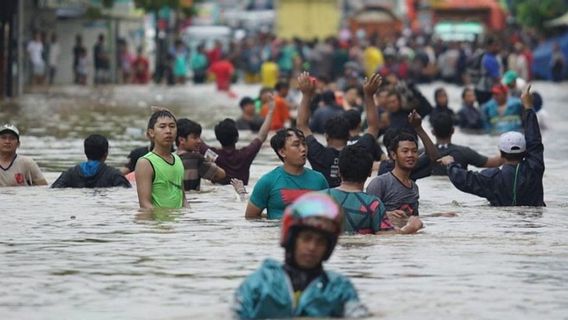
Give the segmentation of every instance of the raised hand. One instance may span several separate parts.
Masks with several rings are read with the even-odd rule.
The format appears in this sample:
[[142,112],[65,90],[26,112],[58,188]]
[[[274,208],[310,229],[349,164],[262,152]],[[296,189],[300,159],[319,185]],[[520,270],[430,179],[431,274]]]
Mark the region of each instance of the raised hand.
[[408,121],[413,128],[417,128],[421,127],[422,119],[419,113],[414,109],[413,110],[408,116]]
[[304,71],[297,77],[298,87],[303,94],[308,95],[312,95],[315,93],[316,87],[315,79],[310,76],[309,72]]
[[374,73],[370,78],[366,78],[364,83],[363,86],[364,94],[369,97],[372,97],[377,91],[382,84],[383,80],[380,74],[378,73]]
[[533,106],[533,95],[530,91],[531,87],[530,83],[523,92],[521,96],[521,100],[523,105],[526,110],[531,109]]

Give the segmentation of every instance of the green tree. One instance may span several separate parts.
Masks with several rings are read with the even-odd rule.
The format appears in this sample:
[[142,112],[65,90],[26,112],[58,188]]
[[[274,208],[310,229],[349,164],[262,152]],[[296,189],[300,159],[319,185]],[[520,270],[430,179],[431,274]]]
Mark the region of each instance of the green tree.
[[567,11],[568,7],[565,0],[541,0],[537,1],[533,0],[517,0],[513,2],[514,8],[518,22],[525,26],[542,30],[544,29],[544,23],[549,20],[553,19],[562,15]]

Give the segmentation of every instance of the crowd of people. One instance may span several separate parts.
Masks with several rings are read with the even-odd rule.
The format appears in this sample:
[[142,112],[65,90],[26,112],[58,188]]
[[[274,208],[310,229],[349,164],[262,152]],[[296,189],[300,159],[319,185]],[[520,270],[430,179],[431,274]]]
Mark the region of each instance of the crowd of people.
[[[360,302],[355,288],[346,277],[323,269],[323,262],[330,257],[341,234],[413,234],[423,228],[419,207],[420,193],[417,180],[432,175],[447,175],[450,182],[459,190],[485,198],[493,206],[544,206],[543,185],[544,163],[542,142],[537,112],[542,106],[542,98],[521,82],[530,79],[530,67],[518,69],[510,61],[507,69],[498,55],[501,43],[490,37],[477,57],[477,70],[469,70],[469,75],[444,73],[443,78],[472,83],[463,89],[461,109],[456,112],[450,107],[448,93],[442,86],[434,92],[433,106],[411,80],[426,81],[432,75],[415,73],[434,61],[416,45],[420,39],[397,43],[396,48],[361,47],[333,39],[303,47],[296,42],[270,40],[267,47],[281,52],[256,61],[254,41],[244,41],[239,53],[260,63],[257,69],[251,69],[251,61],[238,64],[248,80],[259,76],[263,84],[258,97],[243,97],[239,103],[242,115],[237,119],[224,119],[215,125],[214,132],[220,146],[209,146],[201,140],[202,125],[188,118],[178,118],[167,109],[154,109],[146,129],[149,145],[133,150],[126,165],[119,170],[104,164],[108,154],[108,138],[94,134],[83,140],[86,160],[64,172],[50,187],[59,188],[130,187],[135,184],[141,210],[186,207],[186,192],[200,189],[202,178],[221,185],[231,184],[246,204],[244,215],[246,219],[282,219],[280,244],[285,250],[284,263],[268,260],[236,289],[232,310],[237,317],[245,319],[301,316],[356,317],[369,315],[366,307]],[[0,186],[48,185],[36,163],[28,157],[17,155],[20,133],[14,125],[4,125],[0,130]],[[468,147],[452,144],[452,136],[457,125],[465,132],[501,134],[498,145],[500,155],[486,156]],[[270,145],[281,164],[260,177],[249,196],[245,187],[250,183],[250,168],[271,130]],[[257,136],[245,146],[238,148],[239,130],[257,131]],[[446,66],[459,48],[454,45],[435,57]],[[410,56],[425,65],[417,69],[405,64]],[[427,117],[432,128],[434,141],[421,125]],[[228,90],[227,82],[218,83],[219,90]],[[467,170],[470,165],[487,169],[476,171]],[[195,63],[204,66],[208,60],[202,57]],[[173,75],[181,82],[186,81],[174,70]],[[232,61],[221,53],[218,59]],[[396,51],[390,57],[388,48]]]
[[[152,78],[156,83],[183,84],[190,78],[196,85],[214,79],[219,90],[230,92],[231,82],[258,83],[273,88],[280,78],[291,78],[305,70],[327,83],[335,83],[338,90],[345,91],[352,85],[378,71],[383,75],[391,73],[404,80],[422,83],[440,80],[451,83],[476,85],[480,102],[485,102],[492,84],[490,78],[496,78],[499,69],[510,70],[526,81],[532,80],[533,55],[532,50],[537,44],[536,38],[529,33],[509,30],[498,36],[489,35],[490,42],[444,42],[428,34],[403,34],[393,41],[385,41],[374,34],[367,35],[363,32],[352,33],[348,30],[342,30],[337,37],[310,40],[294,39],[281,39],[270,33],[260,33],[227,42],[216,40],[210,43],[201,43],[191,48],[181,39],[175,40],[158,61],[153,71],[143,48],[131,48],[125,39],[117,39],[115,54],[110,52],[108,43],[102,33],[98,37],[90,57],[78,33],[73,50],[73,68],[75,84],[87,84],[88,59],[92,59],[94,69],[93,84],[110,83],[112,78],[110,73],[111,58],[116,63],[116,83],[147,84]],[[32,84],[42,84],[46,76],[53,83],[61,53],[55,33],[48,42],[46,33],[37,33],[28,44],[27,50],[31,66]],[[553,81],[562,81],[565,75],[566,59],[560,47],[556,43],[549,68]]]

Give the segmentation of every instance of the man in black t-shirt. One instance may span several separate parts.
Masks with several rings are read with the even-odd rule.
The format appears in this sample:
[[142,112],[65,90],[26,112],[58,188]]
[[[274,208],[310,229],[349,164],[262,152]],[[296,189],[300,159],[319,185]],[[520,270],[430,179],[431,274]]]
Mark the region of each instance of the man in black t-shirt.
[[[323,174],[331,188],[339,186],[341,182],[339,175],[339,153],[347,144],[349,137],[349,123],[345,117],[339,116],[332,118],[325,123],[325,134],[327,145],[322,145],[313,135],[309,127],[310,109],[310,104],[315,92],[315,80],[309,76],[309,73],[305,72],[298,77],[299,88],[303,94],[297,118],[297,128],[303,132],[306,137],[306,141],[308,148],[308,159],[313,169]],[[378,114],[373,99],[373,95],[378,89],[382,81],[380,74],[375,74],[369,79],[365,81],[364,88],[364,98],[368,124],[367,132],[358,140],[357,145],[364,146],[371,154],[375,147],[376,140],[379,130],[379,123]]]
[[[451,155],[455,160],[458,163],[466,170],[468,165],[473,165],[477,167],[499,167],[503,162],[502,158],[498,156],[491,157],[489,158],[480,154],[474,150],[468,147],[452,144],[451,139],[454,132],[453,120],[450,115],[441,113],[431,117],[431,123],[433,127],[432,132],[436,138],[436,144],[440,157]],[[437,164],[432,167],[432,175],[447,175],[447,167]]]

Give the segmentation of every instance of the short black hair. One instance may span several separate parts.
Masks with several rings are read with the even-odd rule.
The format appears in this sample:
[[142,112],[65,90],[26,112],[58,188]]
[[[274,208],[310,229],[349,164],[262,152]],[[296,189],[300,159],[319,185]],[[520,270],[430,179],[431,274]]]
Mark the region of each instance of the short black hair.
[[471,87],[465,87],[463,90],[461,95],[462,99],[465,98],[466,93],[470,91],[473,92],[475,92],[473,88]]
[[396,152],[399,146],[399,143],[403,141],[407,141],[414,142],[418,148],[418,143],[416,137],[413,135],[405,131],[402,131],[402,132],[393,138],[389,145],[388,150],[391,152],[397,153]]
[[177,120],[177,134],[175,144],[176,142],[176,146],[179,146],[179,138],[185,138],[189,135],[192,134],[201,135],[202,129],[201,125],[200,124],[196,122],[186,118],[182,118],[182,119]]
[[94,134],[87,137],[84,141],[84,151],[86,156],[88,160],[94,160],[99,161],[103,159],[108,153],[108,146],[109,146],[107,138],[98,134]]
[[176,122],[176,118],[169,110],[161,109],[154,112],[153,113],[149,119],[147,127],[147,129],[153,129],[158,119],[163,117],[167,117],[172,119]]
[[446,89],[442,87],[439,87],[435,89],[434,93],[435,103],[440,93],[442,93],[442,92],[447,94]]
[[284,162],[284,160],[281,156],[278,151],[284,148],[287,138],[295,134],[301,140],[305,141],[305,137],[302,131],[296,128],[283,128],[276,132],[276,134],[271,138],[270,142],[271,146],[280,160]]
[[350,109],[343,113],[343,117],[348,121],[349,125],[349,129],[352,130],[356,129],[361,123],[361,113],[356,109]]
[[512,154],[514,153],[508,153],[501,151],[500,150],[501,157],[509,161],[519,161],[523,160],[526,156],[527,153],[526,152],[518,153]]
[[247,96],[241,99],[239,103],[240,108],[243,109],[245,105],[252,104],[254,105],[254,100],[251,98]]
[[277,91],[280,91],[282,89],[288,89],[290,86],[288,82],[282,81],[278,81],[275,85],[274,89]]
[[130,152],[127,158],[130,159],[127,165],[128,168],[130,172],[131,172],[135,171],[135,167],[138,160],[140,158],[147,154],[150,150],[148,146],[143,146],[145,147],[140,147],[136,148]]
[[349,138],[350,122],[342,115],[337,115],[327,120],[324,125],[324,131],[328,138],[344,140],[348,140]]
[[364,183],[368,177],[373,165],[373,159],[370,153],[363,147],[355,144],[347,146],[341,151],[339,158],[339,169],[342,181]]
[[239,138],[239,134],[236,126],[236,122],[233,119],[227,118],[217,124],[214,128],[215,135],[217,139],[223,147],[235,145]]
[[324,104],[329,105],[335,105],[336,103],[336,97],[334,92],[330,90],[326,90],[322,92],[321,97]]
[[449,138],[452,134],[454,130],[453,119],[451,115],[447,113],[439,113],[431,116],[430,122],[432,126],[434,135],[439,138]]
[[264,93],[269,92],[275,91],[272,88],[268,87],[262,87],[259,92],[259,97],[261,97]]

